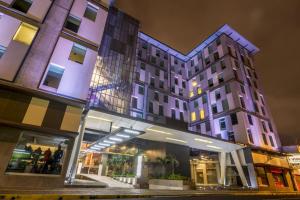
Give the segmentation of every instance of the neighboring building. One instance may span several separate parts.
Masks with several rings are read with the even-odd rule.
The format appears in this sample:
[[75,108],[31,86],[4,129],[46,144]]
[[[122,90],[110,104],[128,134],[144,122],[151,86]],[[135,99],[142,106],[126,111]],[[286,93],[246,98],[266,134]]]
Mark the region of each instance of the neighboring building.
[[[91,2],[84,0],[42,0],[0,0],[0,7],[0,100],[0,156],[2,160],[0,170],[0,187],[10,187],[14,186],[25,187],[46,187],[63,186],[70,156],[77,136],[83,110],[87,100],[90,82],[102,36],[108,10],[96,1]],[[37,173],[44,176],[36,176]],[[50,178],[45,180],[45,176]]]
[[2,160],[0,167],[0,186],[39,187],[63,186],[66,175],[69,182],[75,177],[76,173],[115,176],[118,169],[111,165],[114,155],[126,156],[128,163],[124,164],[125,171],[136,178],[135,184],[145,188],[151,178],[161,176],[156,158],[164,158],[169,155],[175,156],[181,163],[174,171],[188,177],[197,186],[240,186],[270,190],[293,191],[293,183],[286,155],[281,152],[281,144],[269,110],[266,104],[254,66],[254,56],[259,49],[227,25],[223,26],[189,53],[185,55],[139,31],[139,21],[113,7],[105,7],[102,1],[90,0],[66,0],[46,1],[42,3],[38,0],[0,0],[0,28],[0,43],[0,156]]
[[283,151],[287,152],[289,155],[288,154],[288,159],[290,166],[293,170],[292,169],[292,173],[295,189],[299,191],[300,191],[300,147],[299,145],[296,145],[292,146],[283,146]]

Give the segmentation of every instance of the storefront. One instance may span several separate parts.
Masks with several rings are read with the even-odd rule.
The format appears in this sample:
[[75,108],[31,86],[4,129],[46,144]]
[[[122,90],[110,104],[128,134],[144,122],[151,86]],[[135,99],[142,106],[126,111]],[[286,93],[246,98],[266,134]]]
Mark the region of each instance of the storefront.
[[300,191],[300,153],[294,153],[292,154],[288,157],[289,163],[292,169],[293,169],[292,173],[295,186],[295,189],[298,191]]
[[287,156],[282,154],[270,152],[262,151],[253,151],[252,154],[256,175],[257,179],[257,183],[260,190],[281,191],[294,191],[291,173],[291,169],[290,168],[287,160]]

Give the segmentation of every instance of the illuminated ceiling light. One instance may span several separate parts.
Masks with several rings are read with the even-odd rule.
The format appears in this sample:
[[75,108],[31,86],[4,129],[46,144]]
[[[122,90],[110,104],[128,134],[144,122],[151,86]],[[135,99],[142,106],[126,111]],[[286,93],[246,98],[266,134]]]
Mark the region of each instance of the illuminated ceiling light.
[[121,142],[123,141],[123,139],[115,137],[109,137],[110,140]]
[[121,128],[118,126],[114,126],[113,124],[112,128],[117,129]]
[[141,132],[129,129],[124,129],[124,132],[136,135],[139,135],[140,133]]
[[210,143],[214,143],[213,142],[208,140],[197,138],[193,139],[196,141],[212,144]]
[[91,147],[90,148],[90,149],[95,150],[101,150],[101,148],[93,146]]
[[100,145],[108,147],[112,145],[105,143],[97,143]]
[[111,122],[111,120],[99,117],[93,116],[88,116],[88,118],[97,119],[102,121]]
[[192,86],[195,86],[193,87],[197,86],[197,81],[195,80],[192,81]]
[[206,145],[207,147],[217,149],[222,149],[222,148],[217,146],[211,145]]
[[123,138],[130,138],[130,136],[125,134],[124,134],[119,133],[115,135]]
[[116,144],[116,142],[115,141],[105,140],[102,142],[112,144]]
[[170,133],[167,132],[154,129],[149,128],[146,130],[151,131],[164,134],[168,135],[172,135],[174,134]]
[[107,146],[101,145],[94,145],[95,147],[104,148]]
[[175,141],[183,143],[188,143],[186,141],[178,139],[166,137],[167,140]]

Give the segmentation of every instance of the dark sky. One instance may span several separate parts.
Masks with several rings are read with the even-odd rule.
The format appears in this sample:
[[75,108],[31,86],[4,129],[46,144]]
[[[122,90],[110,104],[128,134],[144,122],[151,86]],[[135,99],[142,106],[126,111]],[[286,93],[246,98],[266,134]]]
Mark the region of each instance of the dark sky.
[[188,52],[224,24],[228,24],[258,47],[260,51],[255,58],[255,66],[263,88],[266,100],[270,107],[279,133],[281,137],[283,144],[291,144],[300,143],[300,0],[187,0],[117,0],[116,5],[125,12],[138,19],[141,23],[141,30],[146,33],[163,42],[184,53]]

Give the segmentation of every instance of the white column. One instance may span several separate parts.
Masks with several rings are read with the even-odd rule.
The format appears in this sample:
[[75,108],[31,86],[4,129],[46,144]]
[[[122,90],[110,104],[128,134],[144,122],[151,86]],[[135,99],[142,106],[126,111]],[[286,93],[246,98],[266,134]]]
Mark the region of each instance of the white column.
[[242,167],[239,157],[237,153],[237,151],[232,151],[231,154],[237,170],[242,182],[243,186],[247,186],[248,188],[248,185],[247,180]]
[[219,152],[219,157],[220,169],[220,173],[219,184],[224,185],[225,185],[226,168],[226,152],[221,152],[220,154]]

